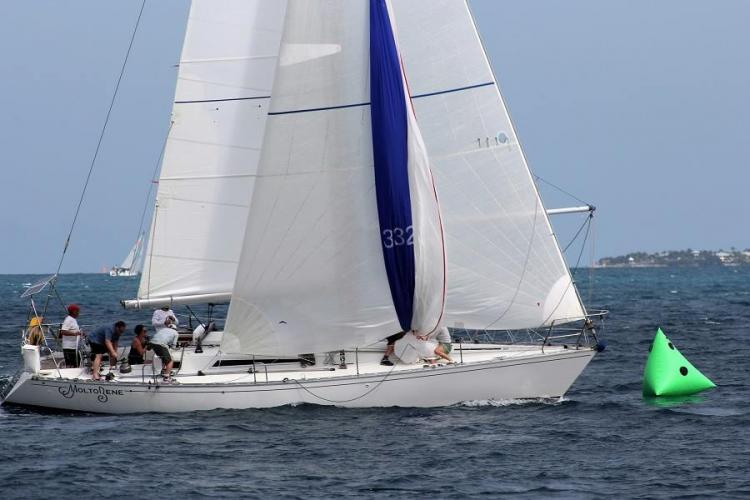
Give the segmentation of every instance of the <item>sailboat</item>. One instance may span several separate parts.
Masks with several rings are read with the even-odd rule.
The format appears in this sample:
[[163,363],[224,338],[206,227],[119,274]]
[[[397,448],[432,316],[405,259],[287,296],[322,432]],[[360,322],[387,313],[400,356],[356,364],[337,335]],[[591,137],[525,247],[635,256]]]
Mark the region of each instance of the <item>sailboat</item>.
[[114,266],[109,270],[109,275],[113,277],[127,277],[138,276],[141,272],[143,262],[142,258],[143,248],[143,234],[141,234],[123,261],[119,266]]
[[[469,401],[561,398],[598,351],[594,317],[582,303],[523,154],[467,4],[464,0],[234,0],[217,5],[207,0],[193,0],[181,58],[173,115],[138,295],[122,302],[125,307],[138,308],[230,302],[226,322],[208,349],[172,351],[182,365],[173,384],[162,384],[153,369],[137,368],[108,382],[93,381],[86,368],[41,368],[30,347],[24,346],[25,369],[4,396],[7,403],[106,413],[195,411],[219,408],[256,408],[305,403],[348,407],[443,406]],[[452,364],[429,360],[381,365],[386,338],[400,331],[412,340],[395,342],[395,357],[409,359],[409,350],[445,326],[454,333]],[[527,342],[482,343],[460,332],[527,332]]]

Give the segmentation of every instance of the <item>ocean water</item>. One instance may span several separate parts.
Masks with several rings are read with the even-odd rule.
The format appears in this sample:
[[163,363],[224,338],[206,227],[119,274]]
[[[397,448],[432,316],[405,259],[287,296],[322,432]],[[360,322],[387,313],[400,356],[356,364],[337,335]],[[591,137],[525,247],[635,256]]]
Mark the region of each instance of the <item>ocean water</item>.
[[[243,497],[316,498],[349,497],[402,498],[410,497],[625,498],[750,497],[750,402],[747,388],[750,381],[750,268],[714,268],[692,269],[655,268],[651,269],[599,269],[591,282],[585,269],[578,278],[584,296],[592,307],[611,310],[604,334],[609,346],[591,364],[561,402],[481,402],[440,409],[340,409],[307,405],[277,409],[115,416],[45,412],[13,407],[0,407],[0,494],[1,498],[140,497]],[[718,385],[717,389],[683,400],[647,401],[640,396],[643,365],[658,324],[684,355]],[[117,300],[133,294],[137,281],[100,275],[66,275],[60,285],[62,299],[83,305],[82,323],[100,323],[120,316],[131,325],[149,320],[148,314],[122,311]],[[0,330],[0,383],[21,366],[18,345],[27,305],[19,297],[25,285],[38,276],[0,276],[0,296],[3,306]]]

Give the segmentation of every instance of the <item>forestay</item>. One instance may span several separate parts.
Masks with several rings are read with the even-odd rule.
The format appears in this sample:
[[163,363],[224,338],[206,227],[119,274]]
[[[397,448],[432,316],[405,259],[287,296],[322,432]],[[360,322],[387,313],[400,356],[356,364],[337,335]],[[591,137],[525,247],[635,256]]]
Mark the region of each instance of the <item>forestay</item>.
[[286,1],[280,0],[225,0],[219,3],[209,0],[193,0],[181,57],[171,129],[166,147],[148,248],[138,295],[139,299],[175,298],[188,297],[185,301],[206,299],[229,298],[235,277],[263,135],[270,93],[276,66]]
[[[400,330],[383,264],[372,148],[369,76],[369,12],[367,0],[314,1],[292,0],[288,4],[280,60],[243,249],[222,347],[223,351],[265,354],[293,354],[367,345]],[[464,0],[395,0],[392,12],[408,88],[435,178],[445,227],[447,266],[446,324],[495,329],[535,327],[582,318],[584,313],[505,108],[469,12]],[[427,260],[430,273],[441,263]]]

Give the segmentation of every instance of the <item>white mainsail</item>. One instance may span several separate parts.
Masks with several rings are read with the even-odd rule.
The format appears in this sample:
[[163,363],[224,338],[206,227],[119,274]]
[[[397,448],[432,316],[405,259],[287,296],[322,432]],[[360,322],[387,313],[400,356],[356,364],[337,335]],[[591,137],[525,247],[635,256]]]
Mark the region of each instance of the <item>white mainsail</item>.
[[[309,56],[284,65],[283,58],[277,73],[248,226],[222,347],[224,351],[272,354],[319,351],[367,345],[399,330],[389,292],[379,246],[372,165],[368,81],[368,1],[289,1],[281,49],[305,47]],[[463,0],[393,0],[393,11],[398,30],[398,41],[416,114],[435,176],[445,224],[448,274],[447,324],[483,329],[530,328],[580,319],[585,315],[505,108],[467,6]]]
[[233,286],[265,124],[269,98],[276,66],[286,1],[280,0],[225,0],[219,3],[209,0],[193,0],[181,57],[173,113],[173,121],[164,156],[148,248],[138,295],[139,299],[198,297],[228,300]]
[[[224,352],[285,353],[318,352],[350,344],[361,345],[399,330],[384,268],[379,235],[370,131],[368,64],[368,3],[359,1],[311,2],[292,0],[288,4],[282,46],[282,56],[277,72],[245,240],[222,344]],[[307,58],[296,57],[285,64],[284,54],[291,48],[299,54],[304,46]]]

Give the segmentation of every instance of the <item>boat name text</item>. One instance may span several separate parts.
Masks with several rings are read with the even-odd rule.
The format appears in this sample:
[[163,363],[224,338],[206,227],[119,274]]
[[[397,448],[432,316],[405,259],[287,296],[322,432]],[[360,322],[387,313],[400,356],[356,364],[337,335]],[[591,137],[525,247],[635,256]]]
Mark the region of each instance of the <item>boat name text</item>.
[[68,399],[72,398],[77,394],[90,394],[97,395],[97,400],[102,403],[108,402],[109,396],[124,396],[124,390],[120,389],[114,389],[106,388],[101,386],[91,387],[84,386],[82,387],[75,384],[70,384],[66,387],[62,386],[58,388],[59,393],[64,397]]

